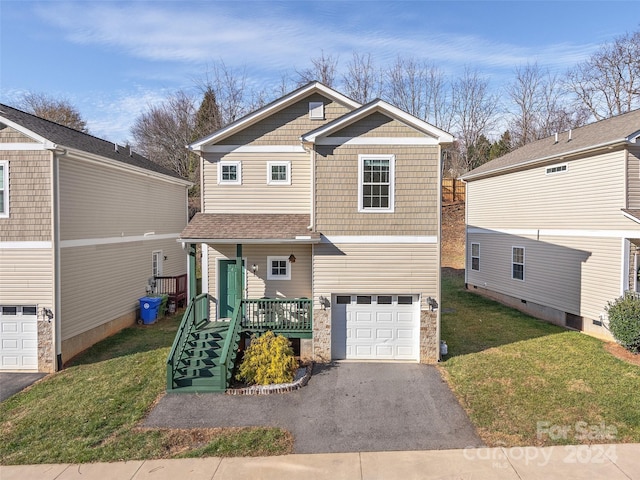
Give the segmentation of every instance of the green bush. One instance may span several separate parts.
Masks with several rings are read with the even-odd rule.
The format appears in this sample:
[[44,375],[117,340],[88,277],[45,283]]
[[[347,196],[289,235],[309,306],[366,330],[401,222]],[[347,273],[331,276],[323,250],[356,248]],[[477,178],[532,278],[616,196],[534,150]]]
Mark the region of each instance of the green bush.
[[251,344],[246,350],[236,378],[251,384],[263,385],[292,382],[298,365],[289,341],[285,336],[276,336],[272,331],[267,331],[264,335],[252,340]]
[[612,302],[608,302],[606,309],[609,320],[609,329],[616,340],[626,349],[634,353],[640,353],[640,298],[632,292],[626,292],[623,296]]

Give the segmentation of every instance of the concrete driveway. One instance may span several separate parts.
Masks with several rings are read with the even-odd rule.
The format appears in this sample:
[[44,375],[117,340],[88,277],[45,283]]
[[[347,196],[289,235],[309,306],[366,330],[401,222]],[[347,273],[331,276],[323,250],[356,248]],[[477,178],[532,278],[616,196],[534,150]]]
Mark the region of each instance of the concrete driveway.
[[0,375],[0,401],[3,401],[21,391],[46,375],[45,373],[34,373],[2,372]]
[[291,393],[262,396],[236,396],[217,394],[166,394],[143,423],[145,427],[191,428],[257,426],[274,426],[289,430],[295,437],[294,453],[318,453],[407,450],[452,449],[483,445],[466,415],[434,366],[404,363],[363,363],[339,362],[326,366],[316,366],[307,386]]

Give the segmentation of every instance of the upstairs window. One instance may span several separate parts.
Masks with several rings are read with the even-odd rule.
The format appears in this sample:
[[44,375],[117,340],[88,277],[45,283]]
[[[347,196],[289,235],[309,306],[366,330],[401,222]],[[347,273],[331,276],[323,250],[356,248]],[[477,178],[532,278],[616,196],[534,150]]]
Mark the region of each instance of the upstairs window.
[[395,159],[393,155],[359,155],[359,189],[358,210],[361,212],[393,212],[394,208],[394,169]]
[[8,161],[0,161],[0,218],[9,216],[9,192],[8,169]]
[[324,102],[309,102],[309,118],[316,120],[324,120],[325,116],[324,115]]
[[519,280],[524,280],[525,256],[525,251],[524,247],[512,247],[512,278]]
[[267,184],[272,185],[291,185],[291,162],[267,162]]
[[480,269],[480,247],[479,243],[471,243],[471,269],[477,271],[481,270]]
[[218,183],[222,184],[241,185],[241,162],[233,162],[225,161],[223,162],[219,162],[218,167]]

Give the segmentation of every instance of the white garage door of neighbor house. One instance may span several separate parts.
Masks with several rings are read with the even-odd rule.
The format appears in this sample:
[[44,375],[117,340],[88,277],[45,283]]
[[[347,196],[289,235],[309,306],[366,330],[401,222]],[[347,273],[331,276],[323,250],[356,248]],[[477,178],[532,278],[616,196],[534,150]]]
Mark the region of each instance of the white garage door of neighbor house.
[[332,358],[337,359],[376,360],[419,360],[419,299],[417,295],[334,295],[332,301]]
[[37,371],[38,367],[37,348],[37,306],[0,306],[0,370],[18,370]]

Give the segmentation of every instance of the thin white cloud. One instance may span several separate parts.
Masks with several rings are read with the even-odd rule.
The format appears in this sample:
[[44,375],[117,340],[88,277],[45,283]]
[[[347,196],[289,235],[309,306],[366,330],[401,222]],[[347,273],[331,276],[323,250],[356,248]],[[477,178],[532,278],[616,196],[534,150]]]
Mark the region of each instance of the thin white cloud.
[[335,18],[330,22],[320,22],[312,15],[298,15],[295,8],[289,8],[284,14],[282,8],[265,8],[265,4],[256,2],[244,3],[244,8],[235,8],[229,3],[192,3],[184,2],[130,3],[126,4],[106,2],[62,3],[41,4],[37,10],[43,20],[51,22],[64,31],[69,41],[85,45],[98,45],[123,51],[136,58],[157,62],[185,62],[199,64],[223,58],[228,65],[253,65],[257,70],[276,71],[302,67],[322,51],[343,57],[353,51],[371,52],[379,64],[389,63],[399,54],[412,56],[448,66],[464,64],[473,65],[480,69],[511,69],[517,65],[536,60],[554,70],[563,69],[587,57],[597,45],[547,44],[528,46],[494,41],[474,35],[416,32],[391,23],[388,30],[381,28],[368,31],[359,26],[346,28],[345,19]]

